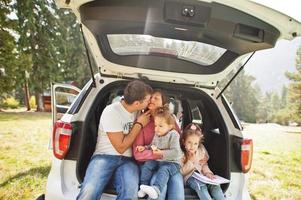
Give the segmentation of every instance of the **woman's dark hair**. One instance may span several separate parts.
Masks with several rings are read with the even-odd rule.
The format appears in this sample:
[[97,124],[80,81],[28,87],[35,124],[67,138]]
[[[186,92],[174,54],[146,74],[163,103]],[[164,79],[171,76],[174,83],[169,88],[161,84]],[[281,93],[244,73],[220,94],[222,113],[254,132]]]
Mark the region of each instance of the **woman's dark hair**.
[[185,155],[186,155],[186,151],[184,143],[188,136],[195,135],[199,136],[200,137],[199,146],[200,148],[202,141],[203,143],[204,136],[202,132],[202,130],[197,124],[191,123],[189,124],[185,127],[181,136],[181,140],[180,145],[181,143],[181,148]]
[[166,94],[163,90],[159,89],[153,89],[153,90],[152,94],[156,93],[160,93],[162,101],[162,105],[164,106],[168,104],[169,102]]

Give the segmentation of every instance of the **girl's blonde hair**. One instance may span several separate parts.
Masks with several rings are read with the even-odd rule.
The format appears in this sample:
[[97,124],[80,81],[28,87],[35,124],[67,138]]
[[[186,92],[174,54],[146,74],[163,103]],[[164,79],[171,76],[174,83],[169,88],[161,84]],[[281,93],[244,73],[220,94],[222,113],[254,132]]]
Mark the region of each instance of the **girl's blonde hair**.
[[187,152],[185,146],[185,142],[188,137],[192,135],[200,136],[199,137],[199,143],[198,147],[200,147],[204,139],[204,134],[203,136],[202,130],[197,124],[191,123],[187,125],[183,131],[181,138],[181,148],[184,153],[185,157],[184,162],[185,164],[187,161]]
[[155,110],[154,117],[154,118],[158,117],[160,118],[164,118],[166,122],[168,125],[172,125],[174,129],[175,127],[175,120],[173,116],[170,112],[168,105],[163,105],[165,106],[159,107]]

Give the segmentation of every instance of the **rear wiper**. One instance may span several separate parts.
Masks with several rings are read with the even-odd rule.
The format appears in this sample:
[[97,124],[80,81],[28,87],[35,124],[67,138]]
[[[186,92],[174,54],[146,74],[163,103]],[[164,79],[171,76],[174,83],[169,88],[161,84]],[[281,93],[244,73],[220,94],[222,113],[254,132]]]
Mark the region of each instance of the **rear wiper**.
[[257,51],[254,51],[249,57],[246,61],[239,69],[229,81],[217,96],[216,99],[218,99],[227,88],[236,77],[248,62],[255,53]]
[[92,78],[92,82],[91,86],[94,87],[96,87],[96,82],[94,76],[93,70],[90,58],[88,49],[85,38],[83,33],[82,24],[80,24],[80,27],[83,38],[84,44],[86,50],[86,54],[88,59],[89,66]]

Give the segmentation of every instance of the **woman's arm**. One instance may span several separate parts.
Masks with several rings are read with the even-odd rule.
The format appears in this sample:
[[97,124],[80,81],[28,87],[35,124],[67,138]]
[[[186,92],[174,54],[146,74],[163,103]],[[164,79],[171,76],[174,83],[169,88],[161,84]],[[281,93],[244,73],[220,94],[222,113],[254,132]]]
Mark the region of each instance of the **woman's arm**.
[[140,152],[137,150],[137,146],[145,146],[150,144],[146,144],[146,142],[144,140],[144,129],[142,129],[139,134],[136,138],[133,144],[133,153],[135,160],[143,162],[149,160],[153,160],[160,159],[161,157],[161,156],[153,154],[152,150],[146,149],[144,151]]

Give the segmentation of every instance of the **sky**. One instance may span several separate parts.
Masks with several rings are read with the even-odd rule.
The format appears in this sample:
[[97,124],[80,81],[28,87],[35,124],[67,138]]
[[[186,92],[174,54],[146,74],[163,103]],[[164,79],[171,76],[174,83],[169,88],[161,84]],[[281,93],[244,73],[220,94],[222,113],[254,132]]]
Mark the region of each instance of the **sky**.
[[[278,41],[275,47],[272,49],[265,50],[256,52],[253,57],[245,67],[246,72],[252,75],[256,78],[256,82],[261,88],[263,92],[271,91],[275,91],[280,92],[284,84],[288,84],[289,80],[284,75],[286,71],[294,72],[296,69],[295,65],[296,53],[299,47],[301,47],[301,37],[297,37],[291,41],[283,40]],[[252,0],[263,4],[276,10],[278,10],[288,15],[301,22],[301,1],[295,0]]]

